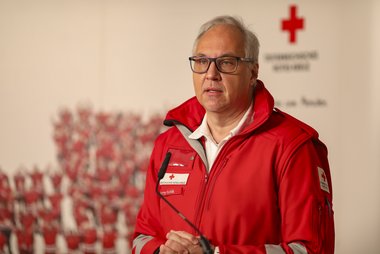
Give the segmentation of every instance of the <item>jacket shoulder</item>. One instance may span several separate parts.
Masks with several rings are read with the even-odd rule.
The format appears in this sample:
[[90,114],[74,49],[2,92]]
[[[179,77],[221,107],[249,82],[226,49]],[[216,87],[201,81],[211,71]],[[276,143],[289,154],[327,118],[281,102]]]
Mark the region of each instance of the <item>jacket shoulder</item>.
[[261,137],[268,139],[277,147],[277,151],[282,155],[282,160],[285,158],[289,158],[303,145],[307,143],[311,143],[318,155],[323,157],[327,157],[327,149],[325,145],[319,139],[319,135],[317,131],[313,128],[305,123],[290,115],[278,109],[275,108],[267,122],[262,125],[262,131],[259,130]]
[[290,142],[300,136],[305,137],[303,138],[308,139],[313,138],[318,139],[318,135],[317,131],[305,123],[286,113],[278,109],[274,109],[269,118],[258,130],[261,134],[266,136],[269,138],[271,137],[277,140],[285,142]]
[[319,137],[319,135],[317,131],[312,127],[296,118],[276,108],[275,107],[275,112],[286,121],[288,125],[298,129],[301,131],[306,133],[311,137],[318,139]]

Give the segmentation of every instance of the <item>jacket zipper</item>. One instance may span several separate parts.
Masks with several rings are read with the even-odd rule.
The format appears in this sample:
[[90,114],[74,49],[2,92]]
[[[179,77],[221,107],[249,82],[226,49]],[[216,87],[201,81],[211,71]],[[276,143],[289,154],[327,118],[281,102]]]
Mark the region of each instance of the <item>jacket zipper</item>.
[[[215,183],[217,178],[226,164],[228,160],[226,157],[223,161],[219,162],[218,158],[221,158],[222,153],[226,150],[231,143],[231,141],[236,137],[232,137],[222,148],[217,157],[212,168],[214,168],[209,171],[210,172],[205,174],[204,183],[202,186],[201,194],[198,208],[197,212],[195,216],[195,224],[199,229],[201,226],[202,217],[204,210],[204,209],[209,210],[210,209],[211,199]],[[220,166],[217,165],[220,164]]]
[[200,228],[201,216],[202,218],[204,204],[205,196],[206,191],[209,179],[209,174],[205,172],[203,180],[202,178],[201,181],[201,191],[200,191],[198,204],[194,218],[194,224],[202,231]]
[[220,167],[218,167],[217,171],[213,177],[211,182],[209,184],[209,188],[208,188],[206,200],[207,200],[205,204],[207,205],[205,206],[207,211],[210,209],[211,201],[213,194],[214,187],[216,183],[216,180],[222,171],[224,167],[227,163],[228,159],[224,159]]

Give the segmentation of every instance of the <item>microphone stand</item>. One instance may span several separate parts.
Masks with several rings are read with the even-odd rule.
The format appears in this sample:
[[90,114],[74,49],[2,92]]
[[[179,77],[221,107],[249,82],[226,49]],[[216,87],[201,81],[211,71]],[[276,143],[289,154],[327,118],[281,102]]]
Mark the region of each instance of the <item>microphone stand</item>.
[[186,218],[178,209],[161,194],[158,189],[160,180],[163,178],[167,169],[171,154],[172,153],[168,152],[165,157],[158,174],[158,179],[156,185],[156,192],[160,198],[174,210],[184,221],[194,229],[199,236],[200,237],[199,241],[203,250],[203,253],[208,254],[213,254],[213,251],[210,244],[208,240],[193,223]]

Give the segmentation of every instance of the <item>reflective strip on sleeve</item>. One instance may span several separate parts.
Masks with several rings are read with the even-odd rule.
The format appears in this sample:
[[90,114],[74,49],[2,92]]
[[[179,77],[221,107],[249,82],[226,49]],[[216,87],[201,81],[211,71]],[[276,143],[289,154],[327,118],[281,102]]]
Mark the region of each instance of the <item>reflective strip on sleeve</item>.
[[[265,245],[266,253],[269,254],[286,254],[282,247],[279,245],[273,245],[267,244]],[[290,243],[288,246],[292,249],[294,254],[307,254],[307,250],[306,249],[302,244],[298,243]]]
[[269,254],[286,254],[285,252],[280,245],[275,245],[267,244],[265,245],[266,253]]
[[135,254],[140,254],[142,250],[146,243],[153,239],[153,237],[151,236],[140,234],[133,240],[133,247],[135,250]]

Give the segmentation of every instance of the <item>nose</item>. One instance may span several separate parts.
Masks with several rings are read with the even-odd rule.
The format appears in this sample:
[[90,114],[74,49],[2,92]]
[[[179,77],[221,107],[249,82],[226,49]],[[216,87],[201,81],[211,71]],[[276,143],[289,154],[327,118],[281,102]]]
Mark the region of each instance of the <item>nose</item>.
[[221,78],[220,72],[218,70],[216,66],[215,60],[214,62],[211,62],[208,70],[206,74],[206,78],[210,80],[220,80]]

